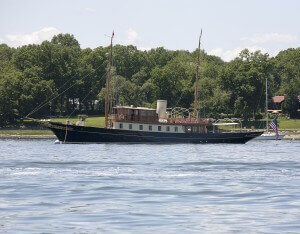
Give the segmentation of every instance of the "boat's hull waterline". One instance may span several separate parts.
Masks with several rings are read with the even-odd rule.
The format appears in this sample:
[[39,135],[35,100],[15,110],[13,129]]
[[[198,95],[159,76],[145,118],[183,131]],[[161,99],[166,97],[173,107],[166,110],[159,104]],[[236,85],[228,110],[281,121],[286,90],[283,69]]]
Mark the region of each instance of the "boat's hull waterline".
[[101,128],[81,126],[69,125],[53,122],[44,122],[43,125],[50,129],[56,135],[60,142],[65,143],[238,143],[243,144],[252,139],[261,135],[263,132],[254,131],[248,132],[237,132],[215,133],[202,134],[188,133],[171,133],[157,132],[135,131]]

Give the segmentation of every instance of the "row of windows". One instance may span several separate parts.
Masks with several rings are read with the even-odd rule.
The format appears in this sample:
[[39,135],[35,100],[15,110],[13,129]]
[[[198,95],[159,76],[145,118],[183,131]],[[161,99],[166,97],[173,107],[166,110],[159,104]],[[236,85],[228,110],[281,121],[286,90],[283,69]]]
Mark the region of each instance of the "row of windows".
[[184,129],[185,132],[190,133],[206,133],[207,131],[206,127],[204,126],[185,126]]
[[[153,130],[153,126],[152,125],[148,125],[148,130],[151,131]],[[171,127],[170,126],[166,126],[166,131],[169,132],[171,131]],[[144,125],[139,125],[139,130],[144,130]],[[157,131],[162,131],[162,126],[157,126]],[[174,128],[174,132],[178,132],[178,128],[176,125]],[[123,125],[121,122],[119,125],[120,130],[121,129],[123,129]],[[132,124],[129,124],[129,129],[132,129]]]

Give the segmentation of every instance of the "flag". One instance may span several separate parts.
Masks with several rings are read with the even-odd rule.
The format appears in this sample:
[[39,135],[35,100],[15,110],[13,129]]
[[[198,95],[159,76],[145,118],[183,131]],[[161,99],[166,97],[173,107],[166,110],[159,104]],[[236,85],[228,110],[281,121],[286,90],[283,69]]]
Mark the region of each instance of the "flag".
[[269,126],[270,124],[270,126],[274,131],[276,135],[276,139],[277,139],[279,135],[278,132],[278,126],[277,119],[275,118],[270,122]]

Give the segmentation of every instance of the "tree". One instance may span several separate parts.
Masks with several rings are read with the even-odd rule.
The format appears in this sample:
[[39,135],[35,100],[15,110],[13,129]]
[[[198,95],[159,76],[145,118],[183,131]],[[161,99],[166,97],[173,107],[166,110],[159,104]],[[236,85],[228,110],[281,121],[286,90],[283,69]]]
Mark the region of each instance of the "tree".
[[295,118],[298,117],[297,109],[299,108],[299,101],[298,97],[300,84],[300,78],[296,80],[293,80],[289,87],[285,90],[284,89],[285,96],[285,100],[283,106],[283,113],[288,114],[291,118]]
[[263,54],[259,51],[251,53],[246,49],[241,52],[239,57],[232,61],[227,64],[224,68],[220,76],[219,81],[220,87],[229,93],[231,93],[229,104],[230,112],[234,112],[236,116],[244,117],[242,118],[246,119],[252,117],[254,117],[258,110],[264,109],[264,100],[265,99],[261,98],[264,92],[265,82],[266,77],[271,83],[273,79],[272,74],[272,64],[270,61],[268,54]]
[[177,53],[176,51],[167,50],[162,47],[157,47],[159,48],[152,49],[149,51],[144,52],[146,53],[147,60],[151,70],[155,67],[162,67],[164,66],[170,61],[174,58],[176,57]]
[[20,116],[19,117],[18,108],[18,99],[20,95],[20,86],[22,85],[20,82],[20,77],[23,74],[15,69],[8,68],[10,69],[8,69],[4,71],[2,70],[0,74],[0,127],[2,127],[16,122]]
[[277,76],[278,84],[279,88],[277,92],[278,95],[285,95],[285,101],[283,107],[283,112],[290,115],[291,118],[294,118],[298,116],[297,110],[299,106],[298,95],[300,95],[300,48],[295,49],[289,49],[281,52],[275,57],[274,61],[275,67],[274,71],[276,78]]
[[11,48],[5,44],[0,44],[0,61],[11,61],[13,55],[15,51],[15,49],[13,48]]
[[181,93],[180,90],[182,87],[182,83],[181,81],[184,76],[185,78],[185,70],[182,65],[175,62],[174,63],[170,63],[165,66],[161,68],[157,67],[152,71],[151,76],[151,81],[155,88],[156,98],[157,99],[164,99],[168,100],[168,105],[171,106],[175,105],[177,102],[177,98],[179,98]]
[[14,53],[12,57],[12,61],[14,65],[18,70],[23,71],[27,68],[29,68],[35,66],[40,66],[40,46],[38,45],[26,45],[17,49]]
[[60,93],[60,99],[55,100],[55,101],[52,105],[57,107],[57,109],[53,111],[58,111],[61,113],[71,113],[72,109],[70,102],[70,100],[74,98],[74,94],[76,87],[80,82],[78,82],[79,76],[78,70],[80,61],[81,50],[78,42],[73,35],[67,34],[60,34],[52,38],[51,42],[45,41],[41,44],[41,66],[43,69],[43,75],[46,80],[53,80],[56,88],[56,92]]
[[150,77],[150,75],[147,71],[145,67],[142,67],[138,72],[133,75],[131,81],[135,83],[136,85],[140,85],[140,86],[144,84]]
[[56,94],[55,91],[54,82],[50,80],[51,81],[43,80],[42,77],[42,69],[39,67],[32,67],[24,70],[18,81],[21,85],[20,86],[20,93],[18,99],[18,114],[20,117],[24,117],[34,110],[34,109],[42,104],[45,104],[39,110],[31,115],[31,117],[38,116],[47,116],[51,115],[50,102],[44,102],[49,99]]
[[133,75],[140,71],[141,69],[147,62],[144,56],[143,57],[143,52],[139,51],[135,46],[129,45],[130,46],[115,45],[113,49],[113,63],[116,69],[117,74],[124,77],[129,80],[131,80]]
[[54,44],[64,46],[62,47],[75,48],[80,49],[80,45],[78,41],[75,39],[74,35],[68,34],[57,34],[59,35],[55,35],[52,39],[51,42]]
[[[136,85],[130,81],[127,80],[123,77],[118,75],[114,75],[111,80],[110,89],[111,87],[110,98],[112,101],[113,99],[113,104],[116,105],[130,105],[139,106],[143,103],[144,97],[141,95],[142,93],[139,86]],[[104,86],[98,96],[100,102],[102,106],[104,105],[105,95],[106,90]]]
[[[94,112],[96,100],[100,99],[100,110],[103,110],[103,104],[108,65],[109,47],[102,47],[81,49],[79,43],[72,34],[60,34],[53,37],[51,41],[45,41],[38,45],[27,45],[15,49],[0,43],[0,125],[4,126],[18,121],[41,104],[46,105],[33,115],[37,118],[51,114],[69,114],[85,111]],[[269,95],[285,95],[284,113],[296,118],[298,105],[297,97],[300,93],[300,48],[293,49],[291,48],[280,52],[276,57],[270,58],[268,54],[264,54],[259,51],[251,52],[246,49],[241,52],[239,57],[230,62],[224,62],[219,57],[208,55],[204,51],[200,51],[199,107],[202,116],[217,117],[222,113],[247,119],[264,110],[265,79],[268,78],[269,90]],[[167,99],[169,107],[179,106],[189,108],[193,107],[196,64],[198,49],[192,52],[181,50],[172,51],[161,47],[147,51],[140,51],[134,46],[114,45],[113,50],[113,60],[112,97],[116,100],[114,104],[134,105],[154,107],[157,99]]]

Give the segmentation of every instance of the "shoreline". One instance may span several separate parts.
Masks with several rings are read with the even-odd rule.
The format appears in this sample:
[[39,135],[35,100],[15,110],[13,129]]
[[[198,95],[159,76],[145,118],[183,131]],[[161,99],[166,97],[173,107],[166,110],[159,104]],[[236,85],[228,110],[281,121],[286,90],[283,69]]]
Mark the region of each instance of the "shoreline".
[[0,139],[55,139],[58,138],[54,135],[26,135],[10,134],[0,134]]
[[[0,139],[57,139],[57,137],[53,134],[0,134]],[[283,130],[285,131],[280,131],[279,134],[283,134],[284,133],[286,134],[283,139],[284,140],[300,140],[300,131],[298,130]]]
[[284,140],[300,140],[300,135],[285,135],[283,139]]

